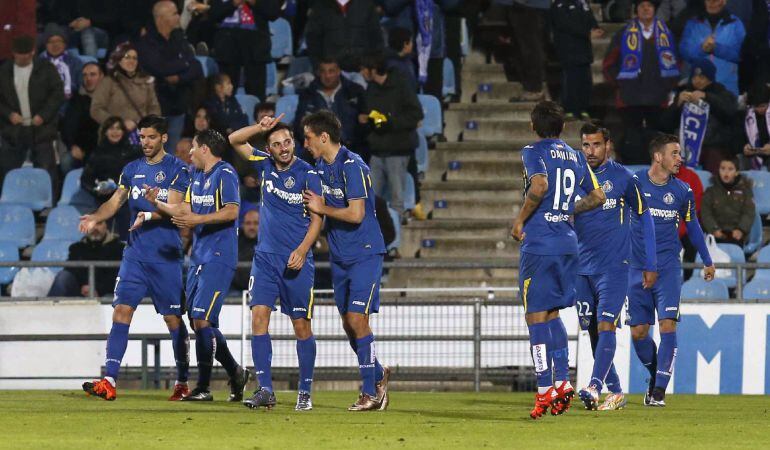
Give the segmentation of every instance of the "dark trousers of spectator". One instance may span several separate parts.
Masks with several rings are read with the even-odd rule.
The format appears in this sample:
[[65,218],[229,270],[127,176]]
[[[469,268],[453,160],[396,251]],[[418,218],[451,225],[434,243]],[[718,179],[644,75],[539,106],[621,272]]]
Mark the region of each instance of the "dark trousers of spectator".
[[592,85],[592,73],[590,65],[581,65],[579,66],[570,66],[562,68],[562,87],[561,98],[564,109],[567,113],[571,113],[578,117],[581,112],[586,112],[590,105]]
[[256,62],[242,65],[238,64],[234,64],[220,63],[221,70],[229,76],[236,90],[240,86],[241,74],[241,66],[244,70],[244,77],[243,84],[246,93],[257,97],[263,103],[266,99],[267,65],[263,62]]
[[407,170],[409,174],[413,176],[415,187],[415,204],[420,203],[421,199],[420,192],[421,178],[418,171],[417,161],[415,155],[411,155],[407,166]]
[[66,269],[64,269],[57,274],[49,291],[48,297],[81,297],[82,295],[81,288],[75,275]]
[[620,114],[624,131],[623,139],[621,140],[622,144],[618,150],[624,164],[646,164],[650,163],[650,158],[648,148],[650,141],[659,131],[659,119],[662,112],[662,108],[653,106],[638,106],[634,107],[627,107],[619,109]]
[[434,96],[440,100],[443,98],[443,58],[430,58],[428,62],[428,67],[427,80],[423,87],[423,93],[425,94]]
[[54,145],[54,141],[36,141],[32,133],[32,127],[21,127],[21,131],[16,142],[3,141],[0,147],[0,187],[7,173],[14,169],[21,167],[25,161],[28,153],[31,161],[34,167],[46,170],[50,174],[53,191],[53,199],[58,200],[59,190],[59,176]]
[[511,36],[511,45],[506,47],[504,59],[504,67],[507,74],[515,74],[517,79],[521,82],[525,90],[529,92],[539,92],[543,90],[544,72],[544,50],[543,43],[544,37],[543,28],[544,24],[543,11],[518,4],[506,7],[505,17]]
[[445,18],[446,40],[446,50],[447,56],[452,62],[454,66],[456,91],[455,97],[459,99],[462,93],[461,89],[462,83],[462,62],[463,58],[461,44],[461,23],[462,19],[460,16],[448,15]]

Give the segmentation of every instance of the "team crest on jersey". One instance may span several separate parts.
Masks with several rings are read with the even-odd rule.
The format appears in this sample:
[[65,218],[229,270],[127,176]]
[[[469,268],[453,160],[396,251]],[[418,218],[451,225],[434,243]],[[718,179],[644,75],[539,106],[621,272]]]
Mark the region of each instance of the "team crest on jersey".
[[160,172],[156,173],[155,178],[156,183],[161,183],[165,180],[166,176],[164,172],[162,171],[158,171]]
[[608,193],[612,191],[613,187],[613,183],[609,180],[606,180],[602,185],[601,187],[604,193]]
[[295,185],[295,180],[293,177],[289,176],[288,178],[284,180],[284,186],[288,189],[290,189],[294,187]]
[[664,195],[663,200],[665,204],[669,205],[673,204],[675,199],[673,195],[669,192]]
[[210,185],[210,179],[206,180],[206,181],[204,185],[204,189],[209,189]]

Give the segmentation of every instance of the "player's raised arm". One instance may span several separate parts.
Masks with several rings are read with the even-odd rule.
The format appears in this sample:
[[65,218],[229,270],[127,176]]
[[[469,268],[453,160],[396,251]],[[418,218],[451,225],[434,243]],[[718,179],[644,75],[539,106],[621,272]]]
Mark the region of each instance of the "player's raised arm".
[[102,204],[94,213],[83,215],[80,218],[79,229],[81,233],[89,233],[97,223],[107,220],[113,217],[128,199],[128,190],[121,185],[113,194],[108,201]]
[[241,158],[248,160],[252,157],[253,151],[253,147],[247,142],[250,138],[258,134],[268,131],[281,121],[285,114],[282,114],[277,117],[263,117],[259,122],[235,131],[228,136],[230,144]]
[[691,189],[688,189],[686,200],[683,205],[684,209],[680,213],[684,219],[689,239],[701,257],[705,267],[703,272],[704,278],[707,282],[713,280],[715,273],[715,268],[706,244],[704,236],[696,214],[694,197]]

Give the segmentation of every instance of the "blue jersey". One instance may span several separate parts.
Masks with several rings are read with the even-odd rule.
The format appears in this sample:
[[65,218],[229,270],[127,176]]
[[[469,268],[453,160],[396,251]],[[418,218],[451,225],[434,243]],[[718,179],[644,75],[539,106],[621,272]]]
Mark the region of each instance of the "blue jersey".
[[[207,172],[196,170],[193,176],[193,180],[185,196],[185,202],[190,203],[193,213],[203,215],[214,213],[228,204],[239,205],[239,178],[234,168],[228,163],[224,161],[219,161]],[[191,259],[194,265],[202,265],[208,263],[215,262],[234,268],[237,263],[237,248],[238,244],[237,229],[237,220],[225,223],[198,225],[193,229],[194,239]]]
[[[120,176],[118,184],[120,188],[128,191],[128,202],[132,224],[135,220],[138,212],[153,212],[157,208],[144,198],[145,190],[142,185],[159,188],[158,201],[168,201],[169,189],[184,194],[188,188],[190,181],[189,171],[183,161],[167,153],[161,161],[152,164],[147,162],[145,157],[132,161],[125,166]],[[182,259],[182,245],[179,229],[166,218],[161,220],[145,222],[142,226],[130,233],[124,256],[143,262],[176,262]]]
[[[686,222],[697,221],[693,192],[688,184],[674,177],[670,177],[666,183],[659,185],[651,181],[646,169],[636,173],[655,225],[657,253],[658,273],[663,269],[680,267],[680,252],[682,248],[678,234],[679,223],[682,219]],[[632,217],[631,223],[633,236],[632,243],[632,267],[639,269],[644,268],[645,253],[640,222]]]
[[[321,179],[311,165],[298,158],[285,170],[278,170],[273,159],[267,154],[254,149],[251,159],[261,181],[261,197],[259,231],[259,239],[255,250],[288,257],[299,246],[306,236],[311,220],[310,215],[304,206],[302,192],[306,189],[322,196]],[[307,252],[312,257],[312,251]]]
[[538,207],[524,224],[523,230],[526,235],[520,251],[538,255],[560,255],[577,254],[578,250],[576,234],[571,220],[574,208],[576,190],[579,186],[585,193],[599,188],[597,181],[586,161],[582,152],[576,151],[559,139],[544,139],[534,144],[526,146],[522,149],[522,159],[524,164],[525,196],[528,191],[532,177],[539,174],[547,176],[548,190]]
[[606,273],[624,264],[628,267],[630,256],[630,236],[629,213],[639,216],[647,209],[638,178],[623,166],[613,160],[609,160],[594,171],[598,183],[606,195],[606,200],[601,207],[575,215],[575,228],[577,232],[579,249],[579,262],[578,273],[582,275],[593,275]]
[[336,208],[346,208],[350,200],[363,199],[365,206],[365,212],[363,220],[360,224],[354,224],[326,217],[326,227],[330,250],[330,259],[337,261],[351,261],[367,255],[384,254],[385,250],[384,240],[376,217],[374,192],[372,191],[369,168],[358,155],[342,146],[332,164],[327,163],[321,158],[317,163],[316,168],[323,185],[323,191],[326,205]]

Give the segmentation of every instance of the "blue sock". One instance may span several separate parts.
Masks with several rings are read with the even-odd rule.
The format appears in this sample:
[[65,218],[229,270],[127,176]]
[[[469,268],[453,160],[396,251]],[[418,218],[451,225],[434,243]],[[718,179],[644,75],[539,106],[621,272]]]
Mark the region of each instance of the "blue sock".
[[297,340],[296,347],[298,357],[299,371],[299,391],[309,393],[311,392],[316,354],[316,342],[315,337],[311,335],[310,337],[304,340]]
[[267,334],[262,335],[252,335],[252,355],[255,371],[257,375],[260,387],[266,389],[271,393],[273,389],[271,371],[272,349],[271,337]]
[[658,350],[658,358],[659,363],[655,378],[655,387],[665,390],[669,382],[673,372],[675,359],[677,351],[677,340],[676,331],[673,332],[660,334],[661,339],[660,346]]
[[550,361],[548,357],[548,345],[551,340],[549,327],[546,322],[528,325],[532,356],[537,380],[538,388],[544,388],[551,387],[553,383]]
[[657,350],[656,345],[649,333],[645,338],[638,340],[633,340],[633,345],[639,359],[648,371],[650,374],[651,379],[650,384],[653,384],[656,376],[657,362],[656,354]]
[[198,388],[208,390],[209,388],[214,359],[214,355],[216,351],[216,337],[211,326],[196,330],[196,349],[197,363],[199,372],[198,377]]
[[229,349],[225,338],[219,329],[212,327],[217,343],[215,357],[216,360],[220,362],[230,377],[235,376],[238,364],[234,359]]
[[614,331],[601,331],[599,334],[592,375],[590,384],[596,387],[599,392],[601,392],[606,377],[612,365],[616,347],[616,336]]
[[118,375],[122,359],[126,351],[128,340],[129,325],[121,323],[113,322],[111,330],[107,341],[105,367],[106,376],[117,380]]
[[[382,366],[378,359],[377,359],[375,355],[375,379],[377,383],[382,380],[384,376],[384,371]],[[349,338],[349,342],[352,349],[356,355],[358,352],[358,346],[355,338]]]
[[550,358],[553,363],[553,377],[556,382],[569,381],[568,341],[566,329],[561,319],[558,317],[547,322],[550,330],[551,338],[548,347]]
[[373,397],[376,395],[375,380],[375,353],[374,336],[372,334],[356,340],[359,369],[362,380],[362,392]]
[[614,364],[612,364],[605,378],[605,384],[608,390],[612,393],[618,394],[623,392],[622,387],[620,383],[619,377],[616,371]]
[[176,382],[185,383],[188,381],[189,373],[189,334],[185,324],[182,321],[180,325],[176,330],[169,330],[171,337],[177,372]]

